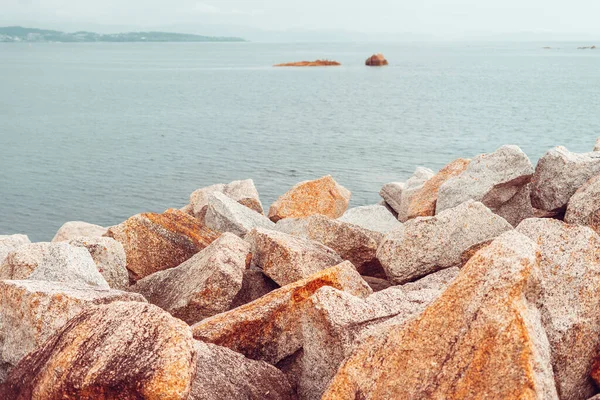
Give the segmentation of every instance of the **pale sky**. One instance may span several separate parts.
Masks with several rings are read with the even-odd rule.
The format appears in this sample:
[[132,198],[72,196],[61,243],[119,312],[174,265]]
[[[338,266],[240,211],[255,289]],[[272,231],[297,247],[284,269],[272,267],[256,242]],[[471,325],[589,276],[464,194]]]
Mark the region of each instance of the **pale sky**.
[[0,21],[4,25],[11,23],[36,22],[47,24],[113,25],[117,26],[150,27],[211,24],[244,26],[266,30],[302,29],[313,30],[327,29],[379,33],[400,33],[433,34],[438,36],[473,32],[494,34],[498,33],[531,32],[576,33],[600,36],[600,0],[360,0],[188,0],[0,0]]

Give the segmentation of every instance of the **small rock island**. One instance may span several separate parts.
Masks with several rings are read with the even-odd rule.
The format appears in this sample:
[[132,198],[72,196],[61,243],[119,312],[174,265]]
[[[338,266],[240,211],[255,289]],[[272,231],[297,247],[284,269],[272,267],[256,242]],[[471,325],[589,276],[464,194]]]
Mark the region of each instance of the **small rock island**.
[[318,60],[314,61],[305,61],[286,63],[273,65],[276,67],[308,67],[331,66],[339,66],[342,64],[336,61],[326,60]]
[[373,55],[366,60],[365,65],[370,66],[387,66],[388,62],[385,58],[383,54],[379,53]]

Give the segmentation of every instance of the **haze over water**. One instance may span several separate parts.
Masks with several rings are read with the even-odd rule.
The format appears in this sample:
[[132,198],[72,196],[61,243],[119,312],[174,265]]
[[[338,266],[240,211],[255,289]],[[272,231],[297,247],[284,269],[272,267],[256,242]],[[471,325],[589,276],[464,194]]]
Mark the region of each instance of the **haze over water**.
[[[353,192],[352,206],[379,202],[378,190],[385,182],[405,180],[419,164],[436,170],[455,158],[490,152],[504,144],[517,144],[535,161],[549,148],[561,144],[576,152],[591,151],[600,132],[600,50],[575,50],[580,43],[472,44],[463,43],[381,44],[308,44],[213,43],[141,44],[0,44],[0,234],[25,233],[33,240],[49,240],[65,221],[81,220],[106,226],[117,224],[135,213],[185,206],[191,191],[210,184],[253,177],[265,207],[297,182],[329,174]],[[342,67],[294,69],[271,68],[274,63],[327,58],[342,62]],[[381,50],[392,65],[384,68],[368,68],[363,65],[366,57]],[[560,49],[542,50],[542,45]]]

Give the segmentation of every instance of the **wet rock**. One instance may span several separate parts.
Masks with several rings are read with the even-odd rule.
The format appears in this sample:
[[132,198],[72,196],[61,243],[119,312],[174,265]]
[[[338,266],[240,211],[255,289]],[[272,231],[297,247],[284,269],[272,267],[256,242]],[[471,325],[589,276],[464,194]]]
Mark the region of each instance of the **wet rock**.
[[258,299],[271,292],[279,288],[279,285],[265,275],[259,268],[252,267],[244,270],[243,275],[242,287],[232,302],[230,309],[232,309],[251,302]]
[[401,210],[402,200],[402,193],[405,187],[405,183],[401,182],[393,182],[384,185],[381,189],[379,193],[385,203],[397,214]]
[[348,261],[319,272],[309,277],[278,289],[252,302],[227,312],[208,318],[193,326],[194,337],[199,340],[227,347],[252,359],[260,360],[275,364],[287,357],[292,355],[302,348],[302,330],[300,322],[305,301],[322,286],[330,286],[360,297],[365,297],[372,293],[368,286]]
[[109,228],[106,235],[116,240],[122,244],[125,250],[130,280],[136,281],[156,272],[175,267],[179,265],[207,246],[218,237],[219,233],[206,227],[193,217],[178,210],[168,210],[162,214],[148,213],[135,215],[119,225]]
[[207,210],[210,194],[216,192],[222,193],[237,202],[259,213],[263,214],[263,208],[256,188],[252,179],[234,181],[228,184],[217,184],[196,190],[190,196],[190,203],[187,211],[194,216],[203,220]]
[[368,58],[365,63],[366,66],[387,66],[388,62],[385,58],[383,54],[379,53],[377,53]]
[[575,192],[575,193],[569,200],[564,220],[569,223],[588,226],[597,232],[600,232],[600,175],[596,175],[589,180]]
[[414,198],[416,198],[422,190],[426,182],[427,182],[434,176],[434,172],[430,169],[422,167],[417,167],[414,173],[406,182],[401,193],[400,208],[397,209],[398,215],[398,220],[405,223],[409,218],[409,208]]
[[376,232],[382,233],[386,233],[400,227],[401,223],[397,220],[397,216],[394,216],[384,205],[373,205],[367,206],[357,207],[347,210],[342,217],[338,218],[339,221],[360,226],[362,228]]
[[384,277],[386,276],[376,256],[377,249],[384,237],[382,233],[364,229],[359,226],[326,217],[322,215],[315,215],[302,219],[288,219],[279,221],[276,225],[277,230],[293,235],[306,238],[320,243],[335,251],[340,257],[353,263],[361,275]]
[[315,214],[321,214],[333,218],[337,218],[343,215],[347,209],[351,195],[350,191],[338,184],[330,175],[315,180],[302,182],[296,185],[277,200],[271,207],[269,211],[269,218],[274,222],[287,218],[300,218],[309,216]]
[[511,225],[479,202],[467,201],[457,207],[444,211],[433,217],[422,217],[411,220],[404,224],[404,228],[387,234],[377,252],[377,256],[381,263],[389,280],[397,284],[409,282],[445,268],[461,265],[461,258],[465,251],[476,245],[490,240],[511,229]]
[[600,173],[600,152],[582,153],[573,153],[560,145],[548,151],[538,162],[532,182],[532,192],[531,197],[533,206],[538,209],[548,211],[557,212],[564,211],[572,195],[592,177]]
[[276,368],[265,362],[251,360],[226,348],[207,343],[196,341],[195,345],[198,356],[196,377],[193,382],[189,400],[200,400],[294,400],[295,396],[287,379],[283,373]]
[[421,398],[558,399],[553,379],[549,345],[536,306],[540,293],[538,262],[536,258],[537,246],[525,236],[514,231],[505,233],[471,259],[448,289],[419,316],[399,326],[393,326],[366,340],[341,366],[322,399],[411,399]]
[[106,233],[107,229],[101,226],[80,221],[73,221],[63,224],[59,229],[52,240],[52,242],[58,242],[67,241],[74,238],[83,236],[88,237],[101,237]]
[[[471,161],[463,172],[443,183],[439,189],[436,210],[436,214],[456,206],[468,200],[480,201],[494,212],[516,224],[521,220],[516,221],[514,217],[515,212],[526,217],[533,217],[533,209],[529,203],[523,203],[521,199],[528,194],[523,192],[524,188],[530,183],[534,170],[529,158],[516,146],[503,146],[493,153],[480,155]],[[515,210],[515,205],[523,205],[523,210]],[[511,203],[510,207],[504,208],[507,203]],[[514,196],[519,196],[513,200]]]
[[126,266],[126,256],[125,251],[122,245],[114,239],[106,237],[78,237],[67,241],[71,246],[84,248],[88,250],[99,271],[112,289],[125,290],[129,287],[129,281],[128,272]]
[[31,243],[29,239],[26,235],[18,234],[13,235],[0,235],[0,266],[8,254],[13,250],[17,248],[22,245]]
[[186,324],[153,305],[135,302],[116,302],[108,305],[91,307],[72,319],[59,331],[52,336],[40,347],[21,361],[10,374],[4,388],[4,398],[17,399],[41,398],[48,399],[118,399],[123,400],[146,399],[188,399],[197,366],[197,355],[190,329]]
[[517,230],[539,245],[541,252],[540,265],[543,289],[539,307],[550,345],[556,386],[561,399],[586,399],[597,392],[589,375],[594,359],[599,355],[600,343],[600,294],[597,289],[600,285],[600,236],[587,227],[569,225],[557,220],[549,219],[529,219],[522,222]]
[[12,366],[16,365],[23,357],[41,345],[52,335],[83,310],[95,305],[106,304],[117,301],[145,301],[141,295],[114,290],[64,283],[28,280],[17,281],[5,280],[0,282],[0,360]]
[[177,267],[155,273],[138,281],[130,290],[141,294],[151,303],[156,305],[169,312],[175,317],[192,324],[229,309],[233,300],[242,287],[242,279],[250,249],[250,245],[238,237],[230,233],[224,233],[221,237],[204,249]]
[[324,269],[338,264],[344,261],[331,249],[314,241],[280,232],[259,228],[255,228],[245,238],[251,244],[252,264],[260,269],[281,287],[307,277]]
[[362,299],[329,287],[320,288],[308,301],[302,322],[304,342],[304,351],[301,370],[297,373],[299,377],[298,391],[300,399],[320,399],[329,382],[344,359],[351,355],[352,350],[368,336],[388,325],[399,325],[418,315],[441,294],[458,275],[458,268],[450,268],[428,276],[416,282],[387,289]]
[[406,211],[406,219],[412,219],[418,217],[432,216],[435,215],[437,201],[439,188],[448,180],[461,174],[467,167],[471,160],[467,159],[457,159],[447,165],[436,174],[424,182],[422,186],[411,198]]
[[245,236],[249,231],[256,227],[260,227],[268,229],[272,229],[275,224],[263,215],[244,206],[221,193],[217,192],[213,192],[208,197],[208,206],[206,211],[205,220],[206,226],[216,231],[223,232],[230,232],[241,237]]
[[104,288],[110,287],[99,271],[90,254],[86,249],[72,246],[66,243],[56,243],[42,242],[22,245],[8,254],[0,267],[0,279],[17,280],[39,280],[89,285]]

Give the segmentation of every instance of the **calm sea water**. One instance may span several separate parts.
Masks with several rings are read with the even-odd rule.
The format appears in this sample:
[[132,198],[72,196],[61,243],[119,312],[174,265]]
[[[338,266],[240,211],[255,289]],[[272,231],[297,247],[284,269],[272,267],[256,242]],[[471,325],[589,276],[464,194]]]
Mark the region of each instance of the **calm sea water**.
[[[556,50],[541,50],[545,44],[217,44],[0,44],[0,233],[28,233],[33,240],[49,240],[64,221],[82,220],[107,226],[115,224],[136,213],[183,206],[193,190],[210,184],[253,177],[266,207],[296,182],[331,174],[353,192],[353,205],[377,203],[379,186],[389,181],[406,179],[418,164],[436,169],[455,158],[493,151],[503,144],[518,144],[534,161],[549,148],[560,143],[575,151],[590,151],[600,133],[600,51],[576,51],[577,43],[551,44]],[[275,63],[321,58],[335,59],[345,65],[337,68],[279,69],[270,67]],[[392,63],[388,68],[364,68],[364,58],[381,50]]]

